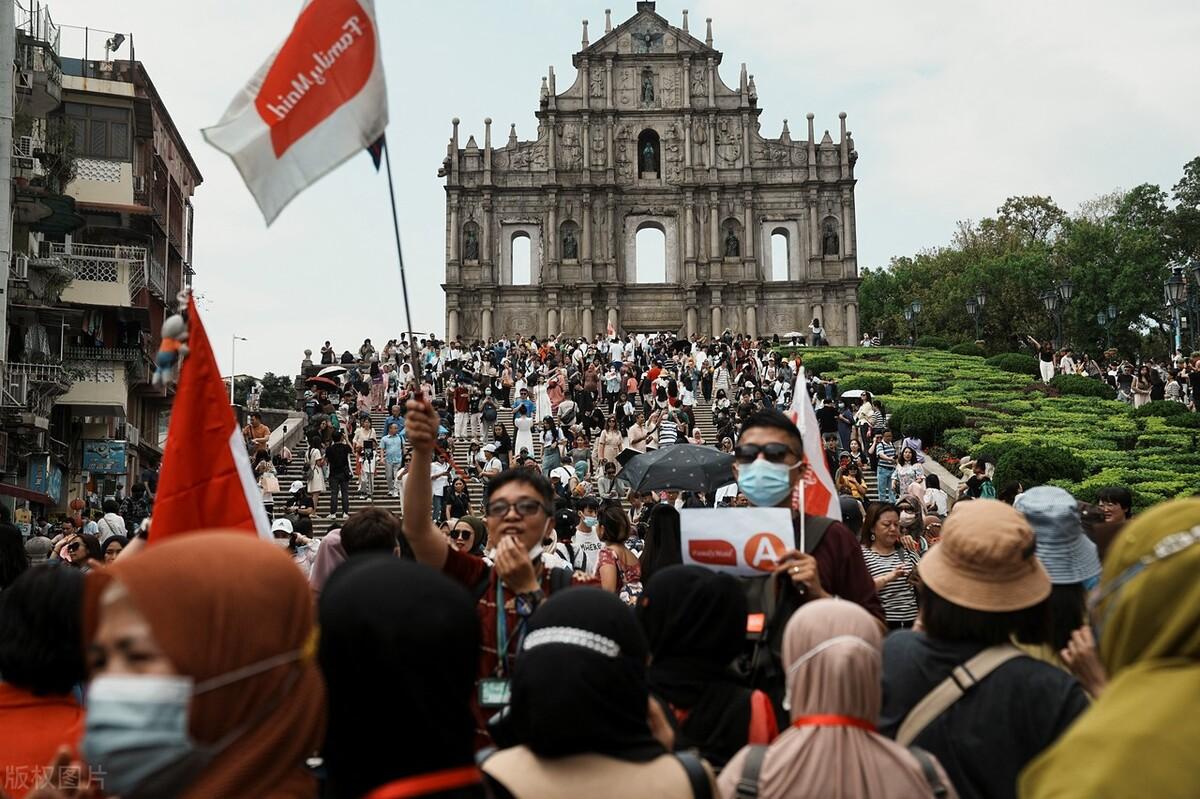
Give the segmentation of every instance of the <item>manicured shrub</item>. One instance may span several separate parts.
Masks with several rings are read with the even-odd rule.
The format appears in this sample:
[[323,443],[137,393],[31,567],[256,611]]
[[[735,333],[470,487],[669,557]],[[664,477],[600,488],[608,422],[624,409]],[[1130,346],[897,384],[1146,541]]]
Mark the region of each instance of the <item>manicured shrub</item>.
[[1007,372],[1032,376],[1038,376],[1039,370],[1037,358],[1023,353],[1003,353],[989,358],[984,362],[988,365]]
[[1181,403],[1167,400],[1159,400],[1150,402],[1132,411],[1133,416],[1141,418],[1148,417],[1171,417],[1191,414],[1187,406]]
[[1111,400],[1116,398],[1116,392],[1104,382],[1094,378],[1078,375],[1064,375],[1055,376],[1050,382],[1050,386],[1056,389],[1063,395],[1094,397]]
[[932,401],[906,403],[893,410],[890,420],[890,426],[897,438],[911,436],[919,437],[925,446],[940,442],[943,432],[949,428],[962,427],[966,421],[966,415],[960,408],[948,403]]
[[1035,445],[1023,445],[1008,449],[997,461],[994,483],[998,486],[1011,482],[1019,482],[1025,489],[1054,480],[1081,481],[1084,474],[1083,464],[1072,452],[1064,448]]
[[968,356],[983,357],[987,354],[982,347],[973,342],[965,342],[952,346],[949,351],[953,354]]
[[1172,427],[1195,430],[1200,430],[1200,413],[1188,413],[1169,417],[1165,420],[1167,425]]
[[841,379],[838,384],[839,391],[858,390],[867,392],[874,396],[878,395],[891,394],[894,389],[893,383],[889,378],[879,375],[863,375],[854,375]]
[[822,375],[826,373],[835,371],[838,367],[841,359],[839,357],[826,355],[805,355],[803,358],[803,366],[807,374]]
[[944,350],[948,350],[951,346],[949,341],[943,337],[932,335],[920,336],[916,341],[916,346],[926,348]]

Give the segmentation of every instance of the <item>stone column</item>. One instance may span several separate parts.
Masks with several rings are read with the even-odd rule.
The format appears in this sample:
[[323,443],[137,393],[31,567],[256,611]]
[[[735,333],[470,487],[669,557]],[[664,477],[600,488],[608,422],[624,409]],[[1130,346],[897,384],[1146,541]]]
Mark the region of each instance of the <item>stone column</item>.
[[[815,193],[808,198],[807,206],[808,208],[808,226],[810,237],[810,256],[819,260],[822,256],[821,225],[820,211],[817,199]],[[819,275],[812,275],[809,277],[815,277]]]
[[450,261],[457,264],[459,257],[459,244],[461,235],[459,221],[459,198],[457,192],[451,194],[450,205],[450,229],[449,233],[450,239],[449,245]]
[[851,225],[850,198],[848,190],[843,190],[841,198],[841,216],[842,230],[840,234],[840,255],[843,257],[854,255]]
[[620,327],[617,307],[610,305],[607,310],[607,324],[614,332],[619,331]]
[[691,133],[692,122],[690,113],[684,115],[684,164],[686,169],[690,170],[694,164],[692,152]]
[[448,309],[447,334],[447,341],[454,341],[458,339],[459,323],[459,311],[455,308]]
[[714,338],[718,337],[723,333],[721,299],[721,294],[719,289],[713,289],[711,296],[711,336]]
[[690,190],[685,197],[684,210],[685,258],[690,260],[695,258],[694,223],[694,204]]
[[499,282],[492,269],[492,264],[500,260],[498,252],[493,258],[492,245],[492,209],[491,196],[489,192],[484,192],[482,206],[483,212],[483,223],[481,232],[480,249],[481,260],[484,266],[482,279],[486,282]]
[[582,326],[581,335],[589,339],[593,336],[593,312],[589,299],[587,304],[582,309]]
[[610,190],[607,197],[606,259],[608,263],[608,280],[616,281],[617,277],[617,256],[614,243],[616,235],[616,213],[614,193]]
[[581,212],[583,217],[582,222],[582,239],[580,249],[580,256],[583,267],[583,279],[587,282],[592,282],[592,217],[593,209],[590,194],[585,192],[582,199]]
[[547,312],[547,330],[548,336],[552,337],[558,334],[558,310],[552,306]]
[[[606,70],[605,80],[606,100],[606,109],[610,109],[614,108],[612,87],[613,85],[613,58],[610,56],[606,58],[605,68]],[[611,151],[609,164],[611,164]]]
[[[590,150],[591,146],[590,142],[591,138],[590,133],[590,119],[586,113],[582,119],[581,129],[583,165],[582,166],[585,182],[590,182],[591,157]],[[585,97],[589,93],[585,91]]]
[[698,317],[697,308],[693,305],[687,308],[686,327],[688,337],[698,334]]
[[691,96],[690,92],[691,74],[692,69],[690,56],[685,55],[683,59],[682,86],[682,105],[685,109],[691,107]]
[[547,260],[551,265],[551,280],[558,281],[557,267],[558,249],[557,206],[557,198],[555,192],[549,192],[548,226],[546,232],[546,250]]
[[752,303],[748,303],[745,308],[746,332],[752,336],[757,336],[757,331],[756,306]]
[[[720,240],[719,203],[717,193],[714,191],[710,193],[710,260],[717,261],[721,259],[722,253]],[[710,279],[714,278],[710,274]]]
[[485,307],[482,311],[481,335],[484,341],[493,338],[492,324],[493,326],[493,312],[491,307]]
[[[743,228],[744,232],[743,251],[743,260],[748,265],[748,269],[754,269],[758,259],[755,245],[754,202],[754,195],[752,190],[748,189],[744,192],[744,215]],[[753,279],[758,279],[760,275],[752,274],[748,276]]]
[[846,346],[855,346],[858,342],[860,338],[858,315],[858,309],[856,303],[848,303],[845,308]]

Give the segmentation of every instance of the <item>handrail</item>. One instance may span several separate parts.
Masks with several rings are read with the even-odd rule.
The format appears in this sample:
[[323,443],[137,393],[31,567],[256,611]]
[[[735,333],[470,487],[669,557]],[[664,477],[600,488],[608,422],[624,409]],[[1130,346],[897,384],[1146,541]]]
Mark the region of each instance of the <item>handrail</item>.
[[273,458],[282,451],[285,446],[293,451],[302,438],[305,427],[305,415],[299,412],[289,412],[288,418],[280,425],[273,430],[268,440],[269,455]]

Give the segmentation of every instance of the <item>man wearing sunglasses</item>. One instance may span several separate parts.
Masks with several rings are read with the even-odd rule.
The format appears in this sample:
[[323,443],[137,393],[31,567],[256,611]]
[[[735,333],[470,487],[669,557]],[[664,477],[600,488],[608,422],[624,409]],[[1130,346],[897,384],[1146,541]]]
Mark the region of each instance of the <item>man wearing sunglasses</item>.
[[[781,556],[773,573],[765,578],[745,578],[752,614],[759,616],[747,625],[753,642],[751,681],[779,703],[784,691],[784,672],[781,665],[782,630],[793,611],[809,600],[833,596],[861,605],[883,624],[884,614],[874,583],[867,568],[858,541],[843,523],[824,517],[807,515],[804,552],[799,549],[800,512],[793,511],[794,546]],[[752,506],[791,508],[793,495],[807,468],[803,462],[803,442],[798,429],[786,415],[771,408],[750,415],[746,420],[734,450],[734,470],[740,492]],[[763,582],[774,581],[778,593],[764,590]]]
[[554,532],[553,491],[539,470],[505,469],[489,483],[484,508],[489,542],[497,542],[490,556],[494,567],[482,558],[450,548],[446,536],[432,522],[429,474],[440,419],[425,397],[407,400],[407,434],[412,447],[410,472],[404,488],[404,534],[418,562],[439,570],[466,587],[476,597],[482,635],[476,699],[477,744],[489,744],[483,721],[507,702],[507,680],[524,634],[525,622],[547,595],[570,585],[572,575],[569,569],[546,569],[540,555],[545,541]]

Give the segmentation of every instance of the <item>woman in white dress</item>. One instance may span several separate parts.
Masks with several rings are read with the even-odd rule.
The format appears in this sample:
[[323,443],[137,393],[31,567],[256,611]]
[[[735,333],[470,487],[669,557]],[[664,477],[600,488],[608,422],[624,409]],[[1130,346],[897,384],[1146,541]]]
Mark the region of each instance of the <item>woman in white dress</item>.
[[516,436],[513,455],[517,457],[524,448],[530,456],[534,454],[534,447],[532,433],[534,421],[526,412],[526,406],[520,406],[515,412],[513,424],[516,431]]
[[307,490],[313,501],[314,507],[318,507],[319,494],[326,489],[325,477],[323,469],[324,465],[324,454],[319,440],[314,438],[311,442],[306,458],[308,472],[307,481]]

